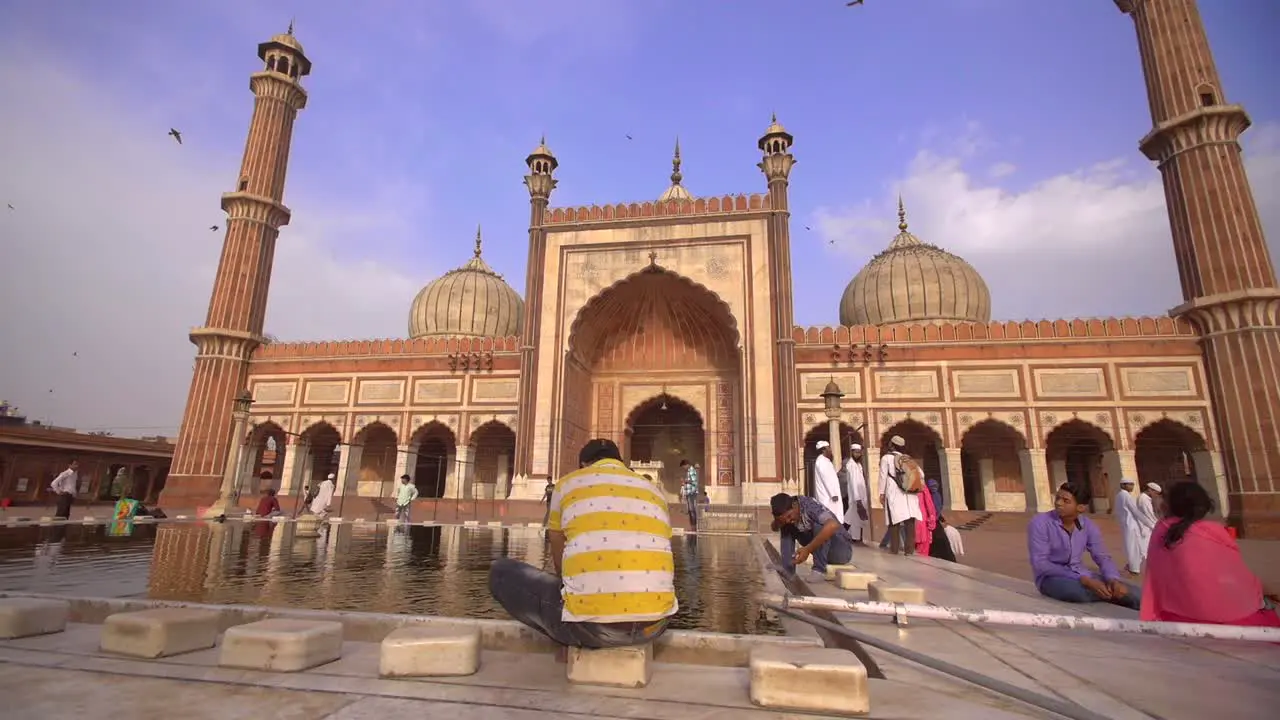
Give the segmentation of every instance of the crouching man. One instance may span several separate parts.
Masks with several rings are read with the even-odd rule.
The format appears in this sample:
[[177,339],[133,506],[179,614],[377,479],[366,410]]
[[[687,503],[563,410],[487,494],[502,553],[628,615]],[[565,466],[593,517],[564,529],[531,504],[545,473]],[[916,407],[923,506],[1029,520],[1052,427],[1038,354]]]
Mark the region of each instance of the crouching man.
[[812,555],[813,561],[812,579],[824,579],[828,564],[848,564],[852,558],[853,548],[852,537],[833,513],[817,501],[805,496],[793,496],[780,492],[771,499],[771,510],[774,518],[771,529],[780,533],[780,551],[784,568],[789,573],[794,573],[797,566],[803,563]]
[[674,588],[674,565],[670,542],[671,532],[667,500],[651,482],[627,468],[614,441],[594,438],[580,451],[580,469],[561,478],[554,486],[547,525],[554,575],[510,558],[500,558],[492,563],[489,579],[490,594],[514,618],[562,646],[594,649],[644,644],[661,635],[678,609]]

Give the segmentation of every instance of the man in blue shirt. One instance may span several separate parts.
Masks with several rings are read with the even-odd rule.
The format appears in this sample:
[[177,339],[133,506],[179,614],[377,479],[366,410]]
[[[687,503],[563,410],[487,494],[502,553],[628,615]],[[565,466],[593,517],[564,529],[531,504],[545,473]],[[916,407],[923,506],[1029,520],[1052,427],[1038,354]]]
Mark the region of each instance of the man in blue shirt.
[[839,519],[828,509],[812,498],[779,493],[771,498],[772,529],[780,533],[780,553],[784,570],[789,574],[794,572],[796,567],[812,556],[813,562],[812,580],[824,580],[828,564],[848,564],[852,558],[853,548],[852,538]]
[[[1067,483],[1060,487],[1055,496],[1055,509],[1032,517],[1027,531],[1029,556],[1037,588],[1041,594],[1060,601],[1075,603],[1107,602],[1136,610],[1140,607],[1141,594],[1139,589],[1121,581],[1118,569],[1104,546],[1100,530],[1085,514],[1088,508],[1089,497],[1087,488],[1076,483]],[[1100,571],[1096,573],[1083,566],[1083,554],[1087,551]]]

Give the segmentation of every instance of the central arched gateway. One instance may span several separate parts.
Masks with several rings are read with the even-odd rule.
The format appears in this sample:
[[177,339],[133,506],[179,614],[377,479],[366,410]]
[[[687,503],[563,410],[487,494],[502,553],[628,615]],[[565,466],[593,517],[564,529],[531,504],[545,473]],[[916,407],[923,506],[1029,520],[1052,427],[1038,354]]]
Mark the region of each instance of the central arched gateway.
[[741,388],[741,356],[737,324],[727,305],[714,292],[654,263],[599,293],[583,307],[572,324],[559,380],[561,413],[555,425],[558,435],[552,467],[562,474],[576,468],[579,449],[589,437],[613,438],[632,460],[664,464],[659,472],[666,487],[680,458],[695,454],[702,469],[701,481],[714,502],[732,499],[727,489],[736,486],[742,465]]

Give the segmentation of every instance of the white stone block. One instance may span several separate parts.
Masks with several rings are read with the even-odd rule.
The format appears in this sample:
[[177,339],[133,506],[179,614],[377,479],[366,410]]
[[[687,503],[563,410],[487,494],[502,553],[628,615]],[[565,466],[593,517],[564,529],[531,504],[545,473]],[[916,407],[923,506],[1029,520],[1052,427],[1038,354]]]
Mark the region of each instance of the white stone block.
[[856,656],[846,650],[812,647],[763,646],[752,649],[749,660],[750,696],[752,703],[762,707],[835,714],[865,714],[870,712],[869,688],[866,669]]
[[843,570],[837,575],[836,582],[838,588],[846,590],[867,590],[869,585],[879,580],[875,574],[853,570]]
[[87,524],[91,524],[96,523],[96,518],[92,516],[84,516],[81,520],[82,523]]
[[281,619],[268,619],[230,628],[223,635],[219,664],[225,667],[288,672],[301,671],[339,659],[342,653],[343,627],[340,622]]
[[503,526],[503,522],[499,520],[500,521],[489,521],[487,524],[488,527],[495,527],[499,528]]
[[0,639],[13,639],[60,632],[64,630],[68,621],[70,604],[61,600],[37,598],[11,597],[0,599]]
[[107,617],[101,629],[100,647],[102,651],[135,657],[160,658],[214,647],[218,636],[220,614],[216,611],[191,608],[157,608],[142,611],[118,613]]
[[475,527],[479,525],[479,521],[475,520],[467,520],[463,522],[463,527]]
[[601,649],[570,648],[568,656],[568,679],[570,683],[619,687],[646,687],[652,675],[653,652],[651,643],[636,646]]
[[829,581],[833,581],[837,579],[839,572],[843,570],[856,570],[855,566],[851,564],[829,564],[826,569],[825,574],[825,579]]
[[382,641],[380,651],[380,676],[385,677],[435,677],[472,675],[479,669],[481,632],[478,626],[456,627],[407,626],[393,631]]
[[923,588],[901,585],[894,585],[882,581],[870,582],[867,588],[870,600],[875,602],[921,604],[926,602]]

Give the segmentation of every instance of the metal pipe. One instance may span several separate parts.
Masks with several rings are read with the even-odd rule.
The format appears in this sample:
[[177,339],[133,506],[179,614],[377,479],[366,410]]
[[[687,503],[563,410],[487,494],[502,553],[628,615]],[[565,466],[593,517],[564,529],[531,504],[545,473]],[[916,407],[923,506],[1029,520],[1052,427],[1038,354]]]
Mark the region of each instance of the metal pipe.
[[768,602],[779,602],[786,607],[803,609],[965,622],[977,624],[1020,626],[1044,629],[1080,630],[1151,635],[1166,637],[1264,642],[1280,643],[1280,628],[1144,621],[1094,617],[1082,617],[997,610],[972,610],[926,605],[872,602],[852,602],[837,598],[785,596],[770,595],[763,598]]
[[853,639],[860,643],[877,648],[937,671],[950,675],[1005,696],[1010,697],[1037,708],[1074,720],[1110,720],[1104,716],[1081,706],[1024,689],[947,662],[933,658],[893,643],[832,623],[798,612],[793,611],[773,603],[766,603],[765,607],[787,616]]

